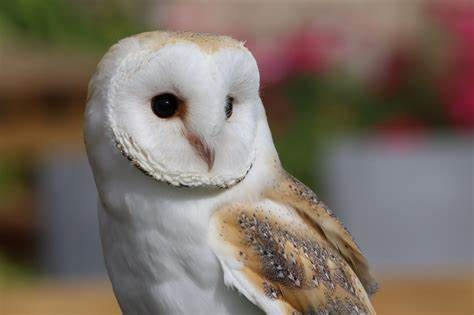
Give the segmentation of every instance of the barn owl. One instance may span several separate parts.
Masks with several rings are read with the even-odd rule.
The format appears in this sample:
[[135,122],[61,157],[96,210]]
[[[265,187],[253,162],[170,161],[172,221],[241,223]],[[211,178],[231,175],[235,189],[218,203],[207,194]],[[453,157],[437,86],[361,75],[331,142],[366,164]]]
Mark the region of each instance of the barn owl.
[[255,60],[243,43],[228,37],[182,32],[149,32],[123,39],[113,46],[103,58],[90,82],[84,134],[89,159],[94,175],[99,197],[99,220],[104,257],[115,295],[124,314],[334,314],[375,314],[369,298],[376,285],[366,260],[348,232],[341,223],[315,194],[283,169],[274,145],[259,92],[259,71]]

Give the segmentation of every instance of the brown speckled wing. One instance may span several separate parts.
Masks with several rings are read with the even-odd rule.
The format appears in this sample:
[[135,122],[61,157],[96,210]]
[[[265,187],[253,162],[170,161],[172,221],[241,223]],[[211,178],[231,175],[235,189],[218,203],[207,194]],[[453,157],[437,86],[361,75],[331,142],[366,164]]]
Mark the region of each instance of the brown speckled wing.
[[287,173],[283,173],[281,181],[276,184],[274,188],[267,190],[267,195],[274,200],[285,203],[297,209],[300,214],[306,217],[316,228],[320,229],[322,233],[330,244],[335,247],[342,256],[349,264],[360,280],[369,296],[375,293],[378,287],[377,283],[370,271],[367,261],[351,236],[342,223],[335,217],[327,206],[317,198],[316,194],[299,181]]
[[226,282],[234,286],[250,300],[268,313],[289,314],[375,314],[367,294],[357,276],[341,254],[327,239],[320,229],[315,227],[309,219],[300,215],[293,207],[267,199],[253,204],[244,203],[234,204],[218,210],[211,219],[211,237],[214,249],[223,266]]

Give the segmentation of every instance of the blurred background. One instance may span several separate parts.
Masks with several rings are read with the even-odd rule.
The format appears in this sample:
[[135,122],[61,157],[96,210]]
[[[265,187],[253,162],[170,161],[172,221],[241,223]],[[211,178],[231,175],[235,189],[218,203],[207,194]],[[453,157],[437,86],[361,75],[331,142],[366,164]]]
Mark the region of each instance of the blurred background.
[[0,314],[119,314],[103,265],[97,228],[95,188],[85,155],[82,137],[82,123],[88,79],[107,48],[122,37],[153,29],[191,30],[231,35],[243,41],[255,55],[261,71],[262,96],[278,150],[285,167],[317,192],[345,223],[374,267],[382,288],[373,300],[379,314],[473,314],[474,246],[474,5],[473,1],[319,0],[238,1],[224,0],[137,0],[16,0],[0,2]]

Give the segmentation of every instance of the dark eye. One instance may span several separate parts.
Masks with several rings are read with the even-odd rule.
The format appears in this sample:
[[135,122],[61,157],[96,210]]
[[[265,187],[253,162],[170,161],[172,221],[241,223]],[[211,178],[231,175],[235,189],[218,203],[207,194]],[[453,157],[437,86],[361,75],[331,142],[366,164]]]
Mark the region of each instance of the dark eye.
[[226,117],[228,120],[231,116],[233,111],[233,106],[234,98],[230,96],[228,96],[226,100],[226,103],[225,110]]
[[178,105],[179,101],[177,97],[170,93],[165,93],[153,97],[151,101],[151,107],[154,114],[161,118],[167,118],[171,117],[175,114],[178,109]]

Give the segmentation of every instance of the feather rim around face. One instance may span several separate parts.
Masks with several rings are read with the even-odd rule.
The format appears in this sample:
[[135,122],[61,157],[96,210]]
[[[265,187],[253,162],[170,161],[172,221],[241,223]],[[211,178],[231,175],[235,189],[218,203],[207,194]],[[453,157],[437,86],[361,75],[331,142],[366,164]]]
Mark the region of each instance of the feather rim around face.
[[[114,145],[122,155],[131,162],[133,166],[145,174],[160,182],[164,182],[174,186],[187,187],[229,188],[243,180],[251,170],[255,160],[255,150],[254,143],[242,163],[229,172],[202,173],[204,172],[183,171],[179,168],[167,167],[164,162],[158,160],[145,148],[124,128],[118,123],[113,111],[115,105],[113,99],[118,85],[115,80],[123,79],[124,69],[128,67],[127,60],[148,60],[155,56],[159,50],[167,46],[177,44],[191,44],[197,46],[202,53],[212,55],[217,53],[223,49],[240,50],[250,53],[243,45],[243,43],[226,36],[217,36],[205,34],[182,32],[150,32],[136,35],[130,38],[123,40],[109,50],[103,60],[112,55],[110,59],[116,58],[113,70],[107,80],[106,115],[112,134]],[[122,49],[120,45],[126,40],[134,40],[136,47],[118,58],[113,56],[116,51]],[[95,85],[91,83],[90,98],[94,93]],[[139,67],[135,69],[125,69],[132,72],[138,71]]]
[[[115,143],[117,149],[119,150],[123,157],[130,161],[132,165],[145,175],[154,179],[159,182],[163,182],[170,185],[177,187],[184,187],[188,188],[193,187],[213,187],[221,189],[226,189],[238,184],[246,177],[253,167],[253,163],[251,163],[243,176],[227,181],[229,182],[223,181],[222,182],[217,179],[211,180],[211,184],[200,184],[196,181],[188,182],[182,179],[177,178],[173,179],[171,176],[156,174],[158,173],[150,173],[148,170],[141,166],[141,164],[125,151],[123,147],[120,142],[116,140]],[[175,176],[179,178],[179,175]]]

